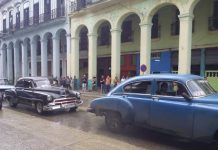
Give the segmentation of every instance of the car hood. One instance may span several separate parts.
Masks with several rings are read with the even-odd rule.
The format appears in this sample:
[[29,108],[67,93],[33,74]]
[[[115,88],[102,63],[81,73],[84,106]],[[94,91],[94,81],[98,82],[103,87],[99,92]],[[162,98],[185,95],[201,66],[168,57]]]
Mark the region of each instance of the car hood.
[[48,95],[51,95],[56,98],[64,96],[65,97],[71,96],[71,97],[73,96],[78,97],[80,95],[79,92],[72,91],[65,88],[60,87],[56,87],[50,86],[52,87],[45,87],[35,88],[34,90],[35,92],[44,93]]
[[6,90],[14,88],[16,87],[9,85],[0,85],[0,90],[3,90],[1,89]]

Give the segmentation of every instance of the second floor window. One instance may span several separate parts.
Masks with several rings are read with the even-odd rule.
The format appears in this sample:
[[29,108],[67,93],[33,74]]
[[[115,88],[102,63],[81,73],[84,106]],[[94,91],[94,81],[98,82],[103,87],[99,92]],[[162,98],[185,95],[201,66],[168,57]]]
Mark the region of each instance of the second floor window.
[[218,0],[214,0],[213,5],[213,12],[212,17],[209,17],[209,30],[214,31],[214,30],[218,30]]
[[173,21],[171,25],[171,35],[179,35],[180,27],[179,16],[178,18],[179,14],[179,10],[177,8],[175,14],[175,15],[173,19]]
[[24,11],[24,21],[23,19],[24,27],[25,27],[29,25],[29,8],[25,8]]
[[51,18],[51,0],[44,0],[44,18],[45,22],[46,20],[50,20]]
[[153,26],[152,27],[151,37],[154,38],[159,38],[160,36],[160,32],[159,21],[159,17],[157,13],[155,16],[154,14],[154,17],[152,19]]
[[100,31],[100,35],[99,40],[100,41],[99,45],[103,46],[106,45],[110,45],[110,41],[111,37],[110,38],[111,33],[110,30],[110,26],[106,25],[107,26],[103,26]]
[[9,14],[9,29],[12,30],[13,28],[13,11],[10,11]]
[[7,18],[3,19],[3,33],[6,33],[7,29],[6,28],[6,19]]
[[121,43],[122,42],[123,43],[127,42],[131,42],[132,40],[132,21],[131,20],[129,21],[125,21],[122,26]]
[[34,9],[33,7],[34,11],[33,14],[34,24],[38,24],[39,22],[39,3],[38,2],[34,4]]

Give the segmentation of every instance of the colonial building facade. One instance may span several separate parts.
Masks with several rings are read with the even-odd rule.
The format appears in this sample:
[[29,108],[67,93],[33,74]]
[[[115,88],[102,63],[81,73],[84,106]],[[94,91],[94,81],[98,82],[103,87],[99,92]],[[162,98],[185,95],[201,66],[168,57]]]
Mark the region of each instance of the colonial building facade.
[[0,66],[0,76],[7,78],[13,82],[14,81],[23,76],[43,76],[54,77],[67,76],[67,53],[70,49],[70,42],[69,17],[67,17],[69,11],[68,7],[70,2],[67,0],[7,0],[0,3],[0,32],[1,30],[0,39]]
[[132,75],[143,74],[140,70],[140,66],[144,63],[147,67],[145,74],[151,73],[172,72],[177,72],[181,74],[192,73],[204,76],[206,70],[218,71],[218,18],[218,0],[133,0],[81,0],[72,2],[70,18],[71,22],[71,36],[70,69],[69,71],[72,76],[80,77],[84,73],[88,74],[90,85],[92,78],[97,76],[98,78],[102,75],[111,75],[112,79],[125,75]]

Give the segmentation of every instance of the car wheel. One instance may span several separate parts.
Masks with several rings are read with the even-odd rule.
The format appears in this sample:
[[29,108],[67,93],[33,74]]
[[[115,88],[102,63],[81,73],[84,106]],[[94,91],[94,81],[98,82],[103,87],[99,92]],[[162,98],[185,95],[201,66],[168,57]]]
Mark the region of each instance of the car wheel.
[[36,105],[36,109],[37,113],[41,115],[42,113],[43,115],[43,103],[41,102],[37,102]]
[[70,112],[76,112],[76,111],[78,107],[72,107],[74,108],[70,108],[69,111]]
[[115,133],[118,133],[122,131],[124,127],[124,123],[122,121],[121,117],[119,113],[111,112],[107,112],[109,113],[106,113],[105,117],[105,121],[107,128],[111,131]]
[[17,103],[14,103],[12,98],[7,98],[7,100],[9,104],[10,107],[16,108],[17,107]]

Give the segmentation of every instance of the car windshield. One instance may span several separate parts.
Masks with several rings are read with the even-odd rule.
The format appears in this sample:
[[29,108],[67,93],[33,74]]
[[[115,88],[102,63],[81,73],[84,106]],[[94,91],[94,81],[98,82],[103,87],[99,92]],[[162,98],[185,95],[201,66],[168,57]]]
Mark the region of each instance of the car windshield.
[[41,79],[43,80],[35,80],[36,87],[50,87],[51,85],[50,86],[50,81],[46,79]]
[[188,81],[187,85],[190,90],[190,91],[194,97],[206,96],[212,94],[216,93],[216,92],[210,85],[207,80],[190,80],[192,81]]
[[7,79],[0,79],[0,85],[8,85],[9,84]]

